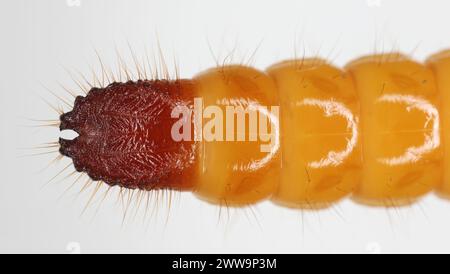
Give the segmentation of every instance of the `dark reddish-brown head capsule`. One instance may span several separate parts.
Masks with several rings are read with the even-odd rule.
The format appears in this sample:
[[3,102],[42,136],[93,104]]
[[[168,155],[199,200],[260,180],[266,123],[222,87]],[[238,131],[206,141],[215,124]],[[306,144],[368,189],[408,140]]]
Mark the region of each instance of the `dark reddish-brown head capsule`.
[[185,189],[191,189],[196,172],[197,146],[195,142],[176,142],[171,135],[171,129],[175,119],[171,117],[171,112],[176,105],[182,104],[191,105],[193,98],[193,82],[185,80],[170,81],[162,80],[147,80],[138,82],[114,83],[104,88],[94,88],[84,97],[80,96],[76,98],[73,110],[62,115],[60,130],[73,130],[80,135],[72,140],[60,139],[60,152],[64,155],[72,158],[76,171],[85,172],[94,180],[101,180],[110,185],[118,185],[126,188],[147,190],[160,188]]

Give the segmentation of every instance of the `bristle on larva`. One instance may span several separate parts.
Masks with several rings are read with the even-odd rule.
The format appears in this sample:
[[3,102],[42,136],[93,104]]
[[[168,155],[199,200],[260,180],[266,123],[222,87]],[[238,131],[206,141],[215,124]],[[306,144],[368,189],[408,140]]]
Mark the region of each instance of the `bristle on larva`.
[[[262,71],[243,65],[225,65],[207,70],[188,80],[169,79],[168,69],[156,70],[141,64],[133,53],[136,72],[133,76],[119,55],[119,72],[114,74],[101,63],[101,75],[94,75],[93,83],[77,81],[79,88],[85,91],[85,95],[76,97],[73,107],[70,101],[63,101],[73,109],[60,115],[60,130],[74,130],[79,136],[72,140],[59,139],[60,153],[72,159],[76,171],[85,173],[94,181],[101,181],[111,186],[148,191],[159,189],[194,192],[201,199],[217,204],[231,206],[251,205],[268,198],[283,206],[315,209],[327,207],[350,195],[358,202],[376,206],[395,206],[411,204],[425,194],[435,189],[441,196],[450,196],[450,146],[443,145],[450,142],[450,76],[450,54],[444,52],[432,56],[425,64],[420,64],[401,54],[393,53],[368,56],[357,59],[340,69],[319,58],[304,58],[280,62]],[[67,94],[75,94],[67,89]]]

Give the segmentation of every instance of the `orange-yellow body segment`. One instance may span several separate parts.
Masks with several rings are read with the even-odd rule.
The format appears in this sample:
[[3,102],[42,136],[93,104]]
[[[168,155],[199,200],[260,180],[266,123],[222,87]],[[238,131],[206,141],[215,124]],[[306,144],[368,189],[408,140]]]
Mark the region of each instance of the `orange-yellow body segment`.
[[442,155],[440,130],[439,97],[432,71],[424,65],[415,62],[399,54],[385,54],[364,57],[351,62],[347,67],[354,80],[361,107],[361,126],[363,149],[363,158],[362,179],[354,194],[357,201],[373,205],[396,206],[413,202],[419,197],[435,188],[441,182],[441,163]]
[[[252,68],[241,66],[227,66],[209,70],[200,74],[193,79],[198,87],[197,95],[203,100],[203,109],[213,106],[222,117],[223,124],[217,126],[223,129],[223,139],[211,141],[207,140],[207,127],[203,131],[204,138],[200,150],[199,177],[194,190],[197,195],[210,202],[231,206],[252,204],[270,196],[276,189],[278,184],[280,168],[279,163],[279,136],[278,117],[270,118],[266,110],[270,112],[270,107],[279,105],[277,90],[273,80],[265,73]],[[251,141],[257,132],[250,130],[250,113],[245,110],[255,110],[252,114],[257,116],[257,120],[251,121],[255,126],[255,121],[259,126],[259,120],[267,119],[267,132],[273,134],[273,147],[268,150],[262,151],[262,145],[267,145],[266,141],[258,139]],[[205,119],[205,124],[212,119],[219,118],[214,115]],[[238,112],[244,110],[244,115],[239,118]],[[238,126],[245,121],[244,127]]]
[[361,157],[361,145],[358,128],[359,116],[359,104],[352,81],[347,74],[319,59],[305,59],[281,62],[269,68],[268,72],[276,82],[280,99],[281,113],[281,130],[282,156],[280,184],[272,200],[285,206],[307,208],[318,208],[327,206],[352,192],[360,181]]
[[433,70],[437,85],[441,98],[441,105],[442,135],[442,141],[444,145],[443,174],[443,178],[442,183],[438,186],[437,190],[439,194],[450,198],[450,50],[446,50],[438,53],[430,57],[427,62],[428,66]]

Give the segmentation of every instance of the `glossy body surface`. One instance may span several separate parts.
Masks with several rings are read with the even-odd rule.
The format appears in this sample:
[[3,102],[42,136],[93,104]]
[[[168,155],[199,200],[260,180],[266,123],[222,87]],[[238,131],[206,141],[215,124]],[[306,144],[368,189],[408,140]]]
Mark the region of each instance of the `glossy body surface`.
[[399,54],[388,54],[364,57],[350,63],[347,67],[354,80],[361,107],[361,129],[363,136],[363,160],[362,179],[355,193],[355,198],[364,203],[396,206],[413,202],[416,198],[434,189],[441,182],[441,162],[442,156],[440,130],[439,98],[432,71],[424,65],[415,62]]
[[349,76],[342,71],[327,64],[324,60],[313,59],[285,61],[269,68],[269,74],[275,79],[280,97],[281,105],[282,145],[282,168],[280,185],[273,199],[283,205],[295,207],[312,208],[323,207],[330,204],[351,193],[356,187],[360,179],[361,157],[361,146],[358,128],[359,105],[352,81]]
[[[215,140],[209,140],[206,131],[202,142],[200,158],[202,162],[200,166],[199,176],[195,189],[198,196],[211,202],[229,205],[240,205],[251,204],[271,196],[278,186],[280,168],[279,161],[279,140],[278,117],[270,118],[270,107],[279,105],[276,87],[272,79],[265,73],[252,68],[241,66],[226,66],[221,68],[212,69],[198,75],[194,79],[198,87],[198,94],[203,100],[205,109],[212,106],[216,109],[214,116],[222,115],[218,127],[224,130],[221,139],[219,134]],[[261,139],[258,133],[261,126],[260,122],[266,120],[267,133],[272,135],[275,142],[268,150],[261,151],[261,146],[266,144],[265,139]]]
[[[190,80],[150,80],[112,84],[104,88],[94,88],[84,97],[78,97],[73,110],[61,116],[61,130],[72,129],[81,135],[73,140],[60,140],[62,154],[72,158],[78,171],[87,173],[92,179],[123,187],[149,190],[161,188],[192,191],[200,198],[214,204],[230,206],[245,206],[269,199],[283,206],[307,209],[318,209],[329,206],[350,194],[357,202],[374,206],[398,206],[410,204],[425,194],[435,190],[446,196],[450,195],[450,144],[450,122],[450,95],[450,54],[444,52],[431,57],[426,66],[399,54],[382,54],[363,57],[351,62],[342,70],[318,58],[285,61],[272,66],[265,72],[241,65],[223,66],[204,71]],[[173,137],[173,127],[179,117],[172,110],[180,105],[188,108],[190,114],[182,120],[192,130],[181,140]]]

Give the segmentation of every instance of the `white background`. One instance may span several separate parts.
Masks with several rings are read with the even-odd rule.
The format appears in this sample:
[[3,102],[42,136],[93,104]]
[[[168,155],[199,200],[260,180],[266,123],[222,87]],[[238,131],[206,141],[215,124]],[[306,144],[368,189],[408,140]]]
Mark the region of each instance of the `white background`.
[[159,52],[155,50],[157,36],[171,69],[174,56],[178,60],[181,77],[191,77],[200,71],[215,65],[215,59],[223,60],[235,48],[232,62],[243,62],[258,48],[252,64],[261,69],[281,60],[304,54],[328,57],[341,66],[353,58],[379,51],[401,50],[422,61],[430,54],[450,46],[450,1],[375,0],[245,1],[186,1],[50,0],[8,0],[0,3],[0,176],[0,252],[144,252],[148,253],[205,252],[255,252],[260,253],[301,252],[450,252],[450,202],[431,195],[413,206],[400,209],[374,209],[358,205],[347,199],[330,210],[315,212],[303,212],[282,208],[266,202],[249,209],[222,210],[200,201],[190,194],[174,195],[170,212],[162,198],[149,206],[151,211],[158,204],[157,213],[144,219],[142,210],[134,219],[132,209],[122,225],[122,210],[115,191],[107,198],[96,215],[101,194],[96,197],[85,213],[81,215],[92,188],[78,195],[81,182],[59,199],[75,177],[62,178],[47,185],[47,181],[71,161],[64,159],[41,171],[57,154],[34,157],[20,157],[34,152],[26,147],[57,140],[59,133],[56,128],[35,128],[26,126],[36,124],[26,119],[54,119],[58,117],[40,97],[54,104],[59,103],[43,86],[62,96],[66,95],[58,82],[79,92],[64,67],[91,77],[91,68],[100,73],[94,50],[98,50],[108,67],[116,68],[115,47],[123,56],[128,56],[128,42],[138,56],[144,56],[146,47],[151,55]]

